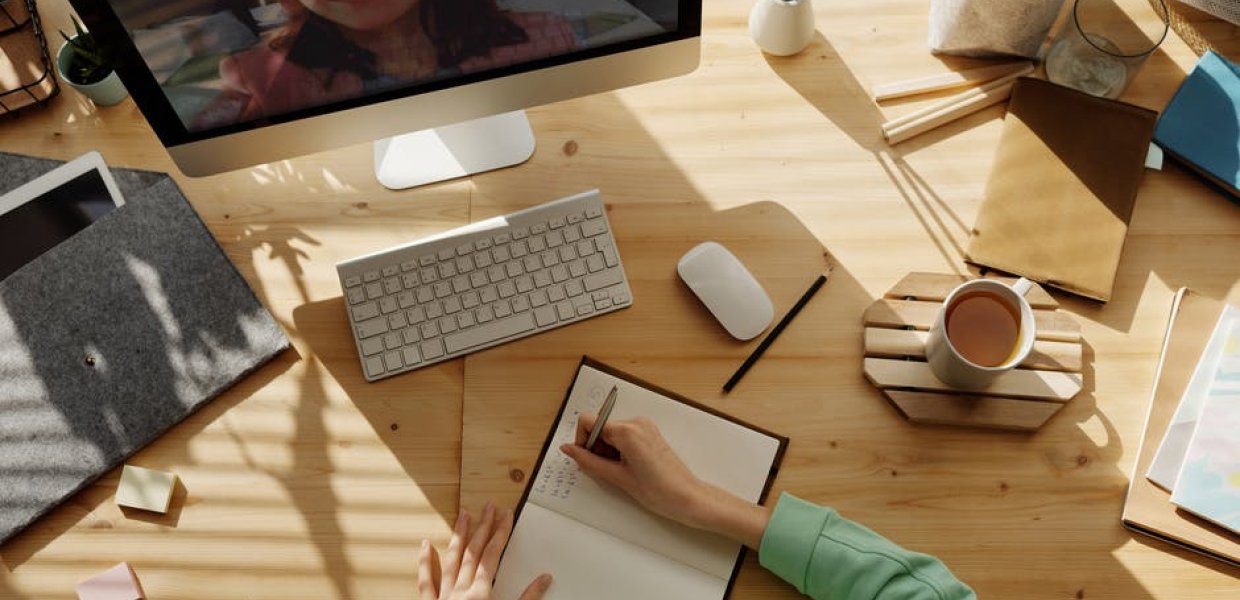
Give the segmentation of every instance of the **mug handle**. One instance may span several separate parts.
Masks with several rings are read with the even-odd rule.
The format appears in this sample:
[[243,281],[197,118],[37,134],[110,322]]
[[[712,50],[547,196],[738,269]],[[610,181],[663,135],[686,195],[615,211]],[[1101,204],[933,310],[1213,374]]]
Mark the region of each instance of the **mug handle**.
[[1010,286],[1015,293],[1019,296],[1026,296],[1030,290],[1034,287],[1034,283],[1028,279],[1021,277]]

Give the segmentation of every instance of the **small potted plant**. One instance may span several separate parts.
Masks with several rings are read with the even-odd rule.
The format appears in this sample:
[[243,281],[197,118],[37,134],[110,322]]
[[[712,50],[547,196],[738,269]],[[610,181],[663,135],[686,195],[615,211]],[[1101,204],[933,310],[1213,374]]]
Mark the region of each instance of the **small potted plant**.
[[118,75],[105,58],[97,42],[90,33],[85,31],[76,18],[72,17],[75,33],[72,37],[60,30],[61,35],[65,40],[57,54],[57,70],[62,80],[100,106],[110,106],[118,103],[125,99],[127,92]]

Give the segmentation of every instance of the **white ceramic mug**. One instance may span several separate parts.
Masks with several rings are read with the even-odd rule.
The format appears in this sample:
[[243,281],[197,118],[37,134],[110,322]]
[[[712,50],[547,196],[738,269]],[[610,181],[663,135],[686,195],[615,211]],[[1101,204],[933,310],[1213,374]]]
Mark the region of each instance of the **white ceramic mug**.
[[[1036,327],[1032,309],[1025,296],[1034,284],[1028,280],[1021,278],[1010,286],[1000,281],[981,279],[966,282],[954,289],[944,301],[926,344],[926,357],[932,372],[943,382],[957,389],[974,390],[985,389],[1001,374],[1010,370],[1023,362],[1031,352],[1036,336]],[[980,291],[991,292],[1019,313],[1019,328],[1015,351],[1004,363],[996,366],[982,366],[970,361],[960,354],[947,335],[947,317],[950,309],[959,298],[965,294]]]

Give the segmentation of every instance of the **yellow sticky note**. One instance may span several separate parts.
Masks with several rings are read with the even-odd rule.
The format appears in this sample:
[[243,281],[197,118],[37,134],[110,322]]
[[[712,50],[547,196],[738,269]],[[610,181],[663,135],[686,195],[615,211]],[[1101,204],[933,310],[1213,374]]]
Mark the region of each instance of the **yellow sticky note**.
[[161,513],[168,511],[177,478],[173,473],[143,468],[125,464],[116,496],[117,505]]

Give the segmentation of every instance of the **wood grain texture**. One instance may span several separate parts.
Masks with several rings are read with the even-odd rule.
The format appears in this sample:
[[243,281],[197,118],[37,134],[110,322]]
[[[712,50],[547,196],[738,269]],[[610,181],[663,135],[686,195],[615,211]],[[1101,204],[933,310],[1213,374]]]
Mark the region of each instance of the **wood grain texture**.
[[1032,432],[1044,425],[1061,407],[1058,403],[1030,401],[1016,399],[984,396],[955,397],[945,398],[940,394],[887,390],[884,393],[908,420],[915,423],[934,425],[962,425]]
[[[417,546],[424,536],[443,547],[459,504],[475,510],[489,498],[512,503],[519,494],[580,356],[584,352],[700,401],[793,438],[776,489],[833,506],[906,547],[938,555],[985,599],[1232,599],[1236,574],[1186,553],[1133,537],[1118,522],[1174,287],[1189,285],[1211,297],[1240,301],[1240,264],[1240,210],[1178,166],[1146,175],[1111,300],[1106,306],[1061,296],[1061,304],[1080,322],[1091,372],[1082,393],[1033,435],[908,424],[861,373],[863,311],[909,271],[969,273],[961,258],[990,167],[1004,111],[996,106],[888,150],[878,125],[932,103],[936,96],[877,107],[868,96],[872,85],[978,66],[983,62],[930,55],[925,49],[927,3],[923,0],[840,0],[816,3],[819,37],[800,56],[763,57],[747,34],[750,0],[706,1],[702,67],[690,76],[530,110],[540,149],[525,166],[413,191],[387,192],[372,179],[369,146],[357,146],[203,179],[176,178],[210,229],[294,341],[296,350],[259,372],[137,455],[142,465],[177,472],[186,490],[165,519],[129,519],[111,503],[118,472],[98,481],[0,550],[0,599],[72,600],[74,582],[128,559],[152,598],[364,600],[413,597]],[[636,304],[628,310],[373,385],[363,382],[347,332],[334,263],[456,225],[596,187],[602,188],[634,288]],[[675,258],[706,238],[727,244],[751,269],[782,312],[832,260],[831,280],[730,395],[718,389],[754,346],[730,339],[674,276]],[[66,159],[97,148],[112,165],[176,171],[132,102],[98,110],[67,88],[50,106],[0,121],[0,149]],[[1197,57],[1172,38],[1144,66],[1125,99],[1152,108],[1162,108]],[[749,559],[732,598],[792,599],[797,593]],[[40,2],[47,30],[70,27],[65,0]],[[1231,27],[1216,43],[1240,50]]]
[[[883,297],[893,299],[916,300],[942,302],[953,289],[969,279],[961,275],[916,272],[908,274],[893,286]],[[1025,297],[1033,308],[1051,310],[1058,308],[1059,304],[1041,285],[1034,283]],[[984,278],[1003,282],[1010,285],[1018,278],[988,274]]]
[[[995,380],[986,392],[998,396],[1065,402],[1071,399],[1082,389],[1082,374],[1050,371],[1039,371],[1023,369],[1014,369]],[[938,391],[951,391],[955,390],[935,377],[927,363],[914,361],[874,358],[864,358],[864,372],[868,380],[881,389],[893,388]]]
[[[866,355],[871,356],[891,358],[917,358],[924,359],[926,342],[929,337],[929,332],[897,329],[866,328],[864,342]],[[1078,343],[1069,343],[1044,340],[1036,340],[1029,355],[1019,366],[1028,369],[1080,372],[1082,365],[1082,345]]]
[[[867,309],[863,317],[864,324],[868,326],[890,328],[901,328],[908,327],[924,331],[932,328],[941,308],[941,304],[918,301],[896,300],[885,298],[877,301]],[[1071,316],[1057,311],[1033,310],[1037,338],[1041,339],[1068,342],[1080,341],[1081,327]]]

